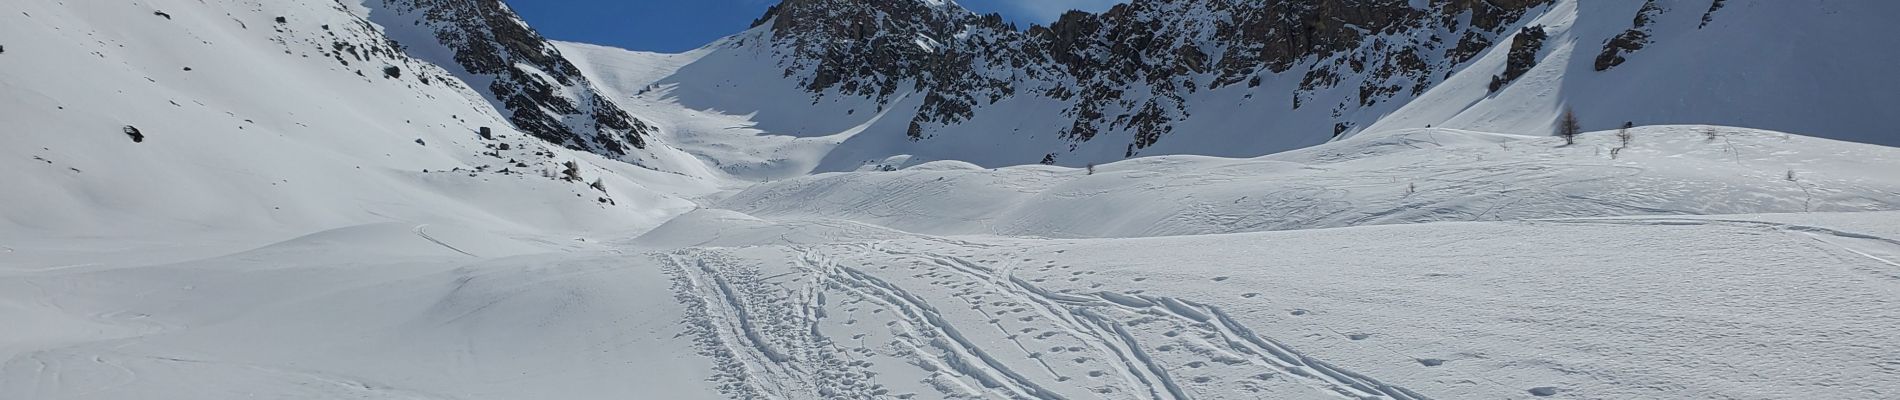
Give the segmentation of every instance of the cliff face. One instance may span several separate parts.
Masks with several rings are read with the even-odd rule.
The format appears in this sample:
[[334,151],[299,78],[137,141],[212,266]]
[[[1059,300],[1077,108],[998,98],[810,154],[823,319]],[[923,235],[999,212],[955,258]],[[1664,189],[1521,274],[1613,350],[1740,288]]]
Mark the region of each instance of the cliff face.
[[536,137],[571,148],[615,156],[625,156],[634,149],[646,149],[646,136],[655,132],[653,127],[633,117],[599,92],[559,51],[498,0],[370,0],[389,13],[382,22],[391,30],[412,30],[431,39],[433,43],[404,42],[404,46],[424,46],[445,52],[446,60],[430,60],[453,70],[460,67],[460,78],[481,90],[510,120],[517,128]]

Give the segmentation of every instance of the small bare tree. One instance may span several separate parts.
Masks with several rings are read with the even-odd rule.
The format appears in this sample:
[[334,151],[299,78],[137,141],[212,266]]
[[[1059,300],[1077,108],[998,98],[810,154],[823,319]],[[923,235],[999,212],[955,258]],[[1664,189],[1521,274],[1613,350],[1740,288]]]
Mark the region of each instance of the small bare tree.
[[1634,126],[1632,122],[1626,122],[1618,131],[1617,136],[1622,147],[1628,147],[1633,140],[1633,135],[1630,131]]
[[1564,138],[1566,146],[1574,145],[1576,136],[1582,133],[1582,129],[1579,121],[1575,114],[1573,109],[1566,108],[1560,117],[1557,129],[1557,135]]

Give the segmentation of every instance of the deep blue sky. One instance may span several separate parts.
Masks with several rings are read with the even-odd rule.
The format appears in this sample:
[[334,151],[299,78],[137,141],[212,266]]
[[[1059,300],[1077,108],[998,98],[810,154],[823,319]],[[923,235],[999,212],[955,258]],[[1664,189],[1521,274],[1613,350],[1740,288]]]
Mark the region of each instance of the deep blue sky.
[[[592,43],[645,51],[676,52],[693,49],[724,36],[742,31],[777,0],[503,0],[543,35],[556,40]],[[957,0],[964,6],[980,13],[999,12],[1023,27],[1033,23],[1047,23],[1069,8],[1099,11],[1126,0]]]

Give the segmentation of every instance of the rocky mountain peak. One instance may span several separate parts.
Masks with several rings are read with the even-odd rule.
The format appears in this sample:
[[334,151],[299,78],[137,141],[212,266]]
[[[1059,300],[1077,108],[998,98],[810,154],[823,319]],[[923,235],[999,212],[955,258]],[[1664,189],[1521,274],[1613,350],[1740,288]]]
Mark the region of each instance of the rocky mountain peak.
[[[1336,119],[1331,134],[1343,133],[1358,124],[1345,115],[1396,96],[1419,93],[1443,77],[1443,73],[1499,42],[1500,35],[1529,9],[1553,0],[1433,0],[1427,3],[1405,0],[1243,1],[1231,0],[1135,0],[1101,13],[1069,12],[1051,24],[1019,30],[994,15],[980,16],[949,1],[789,0],[771,9],[755,26],[769,30],[776,51],[785,61],[787,76],[800,77],[815,96],[838,94],[887,98],[899,92],[916,92],[926,96],[907,133],[914,141],[932,138],[941,128],[967,120],[984,107],[1013,96],[1041,96],[1070,104],[1062,114],[1072,121],[1059,135],[1072,143],[1089,142],[1104,134],[1128,138],[1126,157],[1155,144],[1189,114],[1186,97],[1198,91],[1246,83],[1250,88],[1283,74],[1294,74],[1299,83],[1293,107],[1323,102]],[[1317,99],[1315,93],[1345,85],[1357,85],[1356,95]]]

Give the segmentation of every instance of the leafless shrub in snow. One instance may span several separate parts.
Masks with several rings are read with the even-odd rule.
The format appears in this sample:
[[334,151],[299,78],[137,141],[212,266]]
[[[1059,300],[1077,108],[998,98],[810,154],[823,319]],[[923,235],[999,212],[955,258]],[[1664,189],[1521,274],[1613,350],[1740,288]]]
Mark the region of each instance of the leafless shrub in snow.
[[1580,123],[1573,110],[1567,108],[1560,117],[1557,129],[1557,135],[1565,139],[1565,146],[1574,145],[1576,136],[1582,133],[1582,129]]

